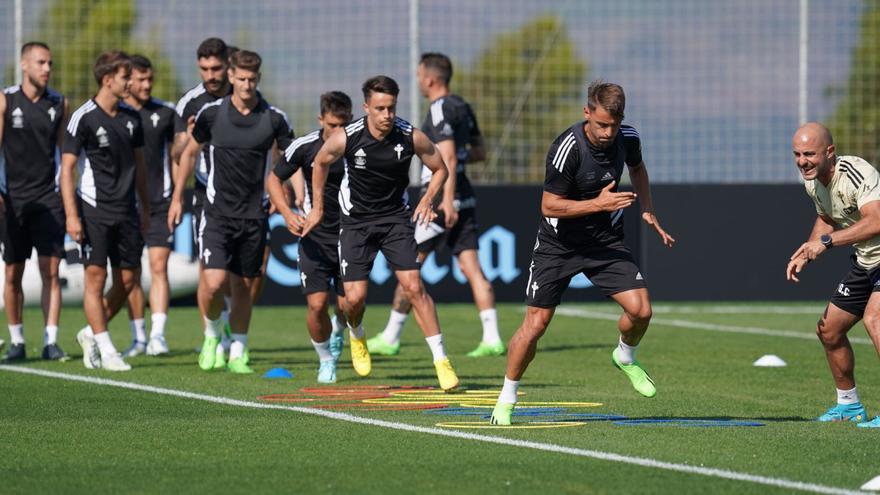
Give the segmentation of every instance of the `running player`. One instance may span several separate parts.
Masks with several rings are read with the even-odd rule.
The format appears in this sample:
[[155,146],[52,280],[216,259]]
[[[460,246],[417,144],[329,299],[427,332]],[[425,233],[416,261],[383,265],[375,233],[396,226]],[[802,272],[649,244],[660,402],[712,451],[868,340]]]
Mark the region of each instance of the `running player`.
[[[339,279],[341,271],[338,252],[340,207],[337,197],[345,171],[344,158],[338,158],[330,167],[324,191],[325,212],[322,224],[299,242],[298,265],[300,272],[302,290],[306,297],[308,306],[307,325],[311,340],[319,358],[317,381],[321,383],[335,383],[337,362],[343,346],[345,317],[342,309],[344,302],[343,282]],[[284,182],[301,171],[304,180],[303,209],[307,215],[311,208],[312,164],[317,153],[333,132],[339,131],[352,120],[352,101],[346,94],[338,91],[321,94],[318,121],[321,128],[296,140],[285,150],[284,157],[267,179],[267,187],[270,197],[278,212],[284,217],[290,231],[296,235],[301,234],[303,218],[292,211],[282,188]],[[327,315],[331,290],[336,294],[335,314],[332,319]]]
[[[629,250],[623,242],[622,210],[639,200],[644,221],[656,231],[665,245],[671,247],[675,240],[661,228],[654,214],[647,172],[641,153],[640,138],[634,127],[620,124],[624,118],[625,96],[621,86],[599,81],[589,87],[587,104],[584,109],[585,120],[574,124],[554,141],[548,152],[541,210],[543,215],[531,261],[526,292],[527,311],[524,321],[510,341],[504,385],[491,418],[492,424],[509,425],[517,396],[519,381],[536,353],[537,342],[547,328],[573,275],[583,273],[604,293],[620,305],[623,311],[618,323],[619,341],[611,356],[612,363],[626,374],[634,388],[645,397],[655,397],[656,389],[653,381],[635,358],[636,350],[647,329],[651,316],[651,306],[645,281]],[[626,164],[635,193],[616,191]]]
[[[449,178],[444,185],[437,218],[426,227],[416,227],[416,234],[420,261],[424,261],[430,251],[446,246],[457,259],[462,272],[469,282],[482,325],[482,340],[467,356],[477,357],[502,355],[506,349],[499,335],[493,290],[480,267],[478,253],[478,227],[475,214],[476,198],[465,172],[466,163],[484,160],[485,150],[476,119],[470,105],[457,95],[451,94],[449,85],[452,75],[452,65],[448,56],[438,53],[424,53],[416,70],[420,91],[432,104],[421,129],[437,146],[449,171]],[[399,284],[395,291],[393,306],[385,330],[368,341],[369,352],[385,355],[397,355],[400,349],[399,339],[411,307]],[[422,183],[425,188],[432,176],[430,170],[423,166]]]
[[854,355],[847,333],[861,319],[877,350],[880,354],[880,200],[880,174],[871,164],[856,156],[837,156],[830,131],[820,124],[811,122],[800,127],[793,136],[793,152],[796,164],[804,179],[807,193],[814,202],[817,216],[809,239],[799,247],[791,257],[786,271],[788,280],[798,282],[797,276],[807,263],[818,258],[823,252],[836,246],[853,245],[855,250],[850,271],[841,281],[817,324],[817,334],[824,348],[837,390],[837,403],[817,419],[821,422],[855,421],[861,427],[880,428],[880,415],[869,422],[867,411],[860,401],[854,377]]
[[[147,230],[150,217],[150,204],[147,188],[146,168],[142,152],[144,140],[140,117],[137,111],[119,102],[128,94],[132,63],[127,54],[117,49],[99,54],[94,67],[94,75],[99,87],[98,93],[72,114],[63,148],[61,179],[61,189],[65,207],[67,232],[80,246],[85,267],[84,310],[88,325],[76,335],[82,348],[84,365],[89,369],[100,368],[113,371],[125,371],[131,369],[113,346],[107,326],[108,322],[122,307],[139,277],[143,240],[141,229]],[[113,285],[105,297],[103,293],[107,275],[106,263],[109,257],[112,268]],[[79,187],[74,191],[74,171],[81,153],[85,156],[81,160]],[[135,188],[140,199],[141,214],[139,221],[135,198]]]
[[206,191],[206,201],[200,227],[200,256],[204,265],[203,277],[198,292],[199,305],[205,316],[205,338],[199,357],[199,368],[208,371],[219,367],[216,356],[222,325],[223,289],[228,280],[232,294],[230,321],[232,342],[229,355],[228,370],[235,373],[254,373],[248,365],[247,337],[252,308],[251,288],[260,271],[266,238],[266,213],[264,199],[264,180],[268,172],[273,144],[284,150],[291,143],[292,131],[285,114],[265,101],[256,90],[260,77],[261,57],[253,52],[242,50],[232,56],[228,75],[233,87],[232,94],[204,106],[196,116],[191,139],[181,156],[180,167],[168,216],[169,229],[180,222],[185,181],[192,172],[198,156],[207,147],[211,157],[210,174]]
[[150,60],[141,55],[132,55],[132,75],[129,94],[124,100],[126,104],[139,112],[144,132],[144,157],[147,169],[151,219],[145,235],[151,274],[150,296],[151,328],[149,341],[147,341],[144,318],[144,294],[140,283],[136,284],[128,296],[129,321],[132,332],[132,345],[123,353],[123,357],[133,357],[145,352],[153,356],[168,353],[168,348],[164,335],[169,299],[169,291],[167,265],[173,241],[173,232],[168,230],[167,213],[173,188],[172,180],[173,172],[170,157],[170,146],[173,140],[175,115],[174,106],[151,96],[154,73]]
[[61,298],[61,287],[59,279],[59,262],[64,253],[64,213],[58,192],[56,151],[63,143],[62,127],[66,121],[68,105],[66,99],[48,86],[52,65],[51,53],[46,43],[30,42],[22,46],[20,63],[23,77],[22,84],[8,88],[0,94],[0,146],[4,163],[0,171],[0,208],[4,209],[5,221],[2,250],[5,267],[5,283],[4,300],[10,336],[10,347],[3,360],[18,361],[26,358],[22,313],[23,303],[22,279],[26,261],[36,247],[42,285],[41,302],[45,326],[42,359],[60,360],[66,356],[57,343]]
[[[342,216],[339,243],[341,276],[344,284],[346,321],[350,329],[352,361],[356,372],[365,377],[371,372],[371,362],[362,324],[370,270],[377,253],[381,250],[395,273],[407,298],[411,303],[430,349],[441,388],[447,390],[457,388],[459,380],[445,352],[434,302],[424,289],[420,275],[413,223],[427,224],[436,217],[431,201],[447,179],[448,172],[439,152],[424,133],[396,116],[396,106],[399,87],[393,79],[385,76],[376,76],[366,81],[363,86],[365,116],[346,127],[344,132],[336,133],[327,140],[314,160],[312,179],[312,207],[303,230],[304,237],[317,227],[324,214],[324,189],[331,165],[341,158],[345,157],[346,169],[339,195]],[[425,194],[412,213],[406,195],[409,164],[415,154],[434,173]]]

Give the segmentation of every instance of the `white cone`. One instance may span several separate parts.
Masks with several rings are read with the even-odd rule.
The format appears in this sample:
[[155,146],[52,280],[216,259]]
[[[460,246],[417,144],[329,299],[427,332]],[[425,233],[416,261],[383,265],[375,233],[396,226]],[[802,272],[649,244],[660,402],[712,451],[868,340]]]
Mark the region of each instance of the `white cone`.
[[784,367],[788,364],[778,356],[770,354],[771,355],[765,355],[760,358],[753,363],[754,366],[759,367]]
[[878,476],[861,486],[861,490],[880,491],[880,476]]

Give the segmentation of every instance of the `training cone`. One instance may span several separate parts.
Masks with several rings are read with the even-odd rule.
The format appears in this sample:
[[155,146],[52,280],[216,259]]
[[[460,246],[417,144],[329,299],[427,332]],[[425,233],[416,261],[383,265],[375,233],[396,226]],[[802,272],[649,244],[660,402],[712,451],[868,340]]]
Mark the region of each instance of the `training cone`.
[[880,491],[880,476],[878,476],[861,486],[861,490],[876,491]]
[[778,356],[770,354],[771,355],[765,355],[760,358],[753,363],[753,366],[760,367],[784,367],[788,364]]
[[293,378],[293,374],[287,370],[283,368],[273,368],[266,372],[263,376],[265,378],[272,378],[276,379],[279,378],[284,379],[288,379]]

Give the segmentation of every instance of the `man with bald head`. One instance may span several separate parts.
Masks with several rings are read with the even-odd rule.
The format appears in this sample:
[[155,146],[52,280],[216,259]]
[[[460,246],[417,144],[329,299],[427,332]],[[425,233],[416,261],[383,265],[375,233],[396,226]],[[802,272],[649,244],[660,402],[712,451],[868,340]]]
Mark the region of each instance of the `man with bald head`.
[[827,128],[817,123],[807,123],[799,128],[794,135],[792,145],[795,162],[804,179],[807,192],[815,204],[817,216],[809,239],[798,248],[791,257],[786,272],[788,281],[798,282],[798,275],[805,266],[826,251],[836,246],[853,245],[852,268],[841,281],[817,324],[817,334],[822,342],[837,389],[837,404],[817,419],[823,422],[849,421],[858,423],[859,427],[880,428],[880,415],[868,422],[866,410],[860,401],[854,378],[854,357],[847,333],[861,318],[876,348],[880,353],[880,173],[868,162],[856,156],[837,156],[831,134]]

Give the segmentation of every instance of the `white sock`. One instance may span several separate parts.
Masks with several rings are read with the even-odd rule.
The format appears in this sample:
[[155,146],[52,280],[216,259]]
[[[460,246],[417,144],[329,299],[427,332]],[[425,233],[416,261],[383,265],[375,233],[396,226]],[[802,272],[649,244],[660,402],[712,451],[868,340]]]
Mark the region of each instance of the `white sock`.
[[363,338],[365,334],[364,331],[363,326],[364,325],[360,324],[355,328],[353,328],[349,327],[349,332],[351,337],[354,338],[358,339]]
[[146,335],[145,320],[142,318],[138,319],[130,320],[129,322],[132,334],[132,340],[137,342],[146,343]]
[[330,351],[330,339],[324,342],[318,342],[311,340],[312,344],[316,351],[321,362],[330,361],[334,359]]
[[10,335],[11,345],[24,344],[25,342],[23,332],[23,324],[16,324],[14,325],[8,325]]
[[44,340],[44,345],[51,345],[57,343],[57,338],[59,329],[57,325],[48,325],[45,327]]
[[633,363],[635,359],[635,354],[638,346],[630,346],[623,342],[622,337],[619,340],[617,357],[621,364],[628,365]]
[[518,388],[520,381],[509,380],[505,375],[503,387],[499,396],[499,402],[513,404],[517,403],[517,394]]
[[164,337],[165,325],[167,321],[167,313],[153,313],[151,316],[151,325],[150,338]]
[[344,321],[341,323],[335,314],[331,317],[332,331],[333,334],[337,334],[346,327]]
[[235,333],[231,333],[232,342],[230,347],[229,358],[230,360],[240,358],[243,356],[244,350],[247,344],[248,336],[247,334]]
[[81,331],[84,331],[87,336],[93,338],[94,336],[94,334],[92,328],[88,325],[81,329]]
[[845,390],[837,389],[837,400],[838,404],[844,405],[848,405],[855,404],[860,402],[859,396],[856,387],[849,390]]
[[392,345],[398,344],[408,315],[407,313],[401,313],[391,309],[388,322],[383,332],[383,339],[387,344]]
[[205,337],[212,337],[216,338],[220,336],[223,324],[223,319],[214,320],[210,320],[208,317],[204,317],[205,326],[204,333]]
[[438,334],[433,336],[424,338],[428,344],[433,356],[433,361],[436,362],[443,360],[446,356],[445,350],[443,345],[442,334]]
[[481,320],[483,333],[482,342],[492,345],[496,344],[501,341],[501,339],[498,328],[497,317],[497,312],[495,308],[479,311],[479,316]]
[[99,348],[100,353],[103,358],[111,356],[117,354],[117,351],[112,342],[108,330],[94,335],[94,339]]

